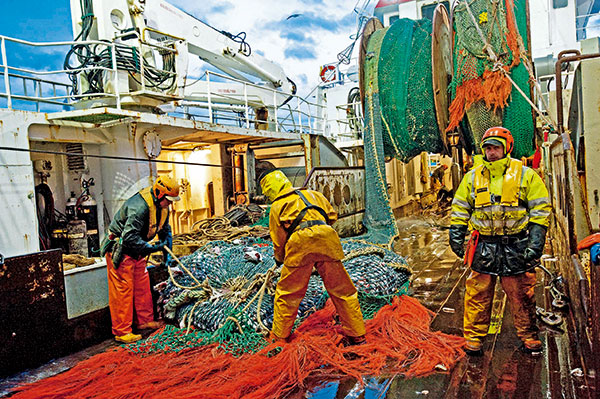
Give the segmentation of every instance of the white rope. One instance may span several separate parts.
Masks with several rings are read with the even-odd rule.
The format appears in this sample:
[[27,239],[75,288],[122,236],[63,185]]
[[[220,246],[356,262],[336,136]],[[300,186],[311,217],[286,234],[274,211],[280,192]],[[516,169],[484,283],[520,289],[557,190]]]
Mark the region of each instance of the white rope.
[[544,121],[544,123],[552,125],[554,127],[556,126],[551,119],[544,114],[531,100],[516,83],[510,76],[510,74],[503,67],[503,63],[499,62],[494,65],[493,70],[499,70],[503,73],[506,78],[508,78],[511,83],[529,104],[534,110]]

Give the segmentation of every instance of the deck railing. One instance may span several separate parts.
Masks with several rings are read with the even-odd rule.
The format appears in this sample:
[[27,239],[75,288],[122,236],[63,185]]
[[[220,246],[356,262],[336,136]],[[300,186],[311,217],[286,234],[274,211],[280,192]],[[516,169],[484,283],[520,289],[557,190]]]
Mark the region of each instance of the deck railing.
[[[308,101],[297,95],[289,95],[271,88],[210,71],[197,78],[186,75],[185,83],[166,91],[156,90],[145,77],[145,72],[173,75],[175,81],[181,80],[176,71],[162,69],[141,60],[135,63],[136,71],[132,72],[132,62],[117,56],[126,46],[122,43],[87,40],[89,41],[33,42],[0,35],[0,107],[41,112],[55,112],[87,107],[107,106],[123,109],[133,97],[145,97],[163,100],[157,108],[170,115],[219,124],[284,132],[323,134],[324,119],[321,105]],[[99,65],[71,68],[41,69],[27,66],[23,59],[28,57],[33,65],[41,61],[61,62],[74,45],[94,46],[98,49],[110,51],[110,59]],[[149,52],[156,59],[170,52],[175,54],[176,50],[165,43],[157,44],[147,42],[138,36],[135,46],[127,45],[127,49],[138,53],[140,59]],[[87,79],[83,75],[97,72],[103,83],[104,92],[86,92]],[[188,90],[195,85],[203,89],[199,91]]]

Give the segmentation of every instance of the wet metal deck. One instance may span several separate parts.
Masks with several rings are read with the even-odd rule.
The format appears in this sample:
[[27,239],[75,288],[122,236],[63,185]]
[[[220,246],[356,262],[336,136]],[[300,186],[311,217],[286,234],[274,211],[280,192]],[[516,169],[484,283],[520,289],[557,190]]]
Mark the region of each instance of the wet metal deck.
[[[566,321],[558,328],[549,328],[540,323],[540,335],[545,348],[543,356],[535,357],[522,353],[518,348],[520,342],[516,335],[511,313],[502,290],[498,284],[490,332],[484,344],[485,353],[483,357],[464,357],[449,373],[438,373],[425,378],[405,379],[398,377],[374,379],[365,379],[366,386],[362,387],[354,381],[329,384],[306,396],[312,398],[357,398],[418,399],[431,398],[440,399],[519,398],[534,399],[551,398],[594,399],[594,393],[589,387],[594,383],[582,372],[576,343],[571,341],[567,332],[573,325],[572,315],[567,310],[563,315]],[[394,249],[406,257],[413,271],[412,282],[413,296],[436,314],[432,324],[433,329],[452,334],[462,335],[464,284],[468,272],[448,247],[448,218],[428,217],[399,219],[398,224],[401,236]],[[538,271],[538,286],[536,291],[538,306],[547,306],[549,301],[543,295],[544,276]]]
[[[361,398],[414,399],[483,398],[573,398],[594,399],[594,394],[588,387],[593,384],[582,370],[577,344],[570,339],[573,323],[572,316],[567,310],[563,315],[566,321],[558,328],[546,328],[540,323],[542,340],[545,348],[543,356],[534,357],[521,353],[518,349],[519,341],[516,336],[510,311],[501,289],[496,296],[491,329],[484,345],[485,353],[483,357],[475,358],[465,357],[449,372],[435,374],[425,378],[405,379],[400,376],[376,379],[365,377],[363,386],[352,379],[316,387],[304,394],[304,398]],[[400,238],[394,250],[406,257],[413,270],[412,285],[413,295],[434,313],[433,328],[448,333],[460,335],[462,326],[464,283],[467,273],[463,265],[451,252],[448,246],[447,218],[433,217],[405,218],[398,221]],[[0,395],[6,394],[11,387],[50,376],[71,367],[80,361],[113,345],[108,341],[102,344],[30,372],[26,372],[0,382]],[[548,301],[543,295],[543,276],[539,273],[538,305],[547,305]]]

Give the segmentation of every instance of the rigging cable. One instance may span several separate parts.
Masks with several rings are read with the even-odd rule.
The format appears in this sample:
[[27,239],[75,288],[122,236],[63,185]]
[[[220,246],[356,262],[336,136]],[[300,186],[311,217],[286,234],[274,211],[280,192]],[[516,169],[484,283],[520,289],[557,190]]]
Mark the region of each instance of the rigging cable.
[[[370,5],[371,0],[362,0],[363,3],[359,9],[358,5],[361,1],[361,0],[357,0],[353,12],[357,13],[358,17],[358,23],[357,32],[349,37],[353,42],[346,48],[340,52],[337,56],[338,60],[337,67],[342,63],[349,64],[351,55],[354,47],[356,43],[362,34],[362,29],[365,22],[369,19],[366,9]],[[321,84],[319,83],[313,87],[305,98],[309,98],[314,92]]]
[[175,161],[154,159],[148,159],[129,157],[114,156],[77,153],[71,153],[60,151],[39,150],[31,149],[0,146],[0,150],[23,152],[37,153],[57,155],[62,155],[82,157],[117,160],[141,162],[176,164],[194,166],[199,166],[214,167],[228,169],[241,169],[244,167],[239,167],[227,165],[203,163],[179,161]]

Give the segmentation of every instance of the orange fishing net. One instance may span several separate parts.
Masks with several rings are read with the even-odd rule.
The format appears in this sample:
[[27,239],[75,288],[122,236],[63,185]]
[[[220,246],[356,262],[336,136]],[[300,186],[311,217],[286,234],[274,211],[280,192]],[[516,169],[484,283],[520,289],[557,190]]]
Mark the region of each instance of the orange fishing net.
[[245,354],[238,358],[223,352],[216,345],[192,348],[184,352],[141,356],[122,348],[96,355],[64,373],[17,389],[14,399],[71,398],[212,398],[257,398],[304,397],[303,392],[324,382],[351,376],[361,381],[361,375],[379,376],[383,374],[401,374],[406,377],[424,376],[433,373],[436,369],[449,370],[463,355],[464,338],[431,331],[429,327],[433,314],[414,299],[404,295],[393,299],[393,303],[382,308],[373,319],[367,321],[367,343],[359,346],[343,347],[341,327],[334,322],[335,309],[329,300],[325,308],[311,315],[294,333],[290,342],[285,344],[271,344],[256,354]]

